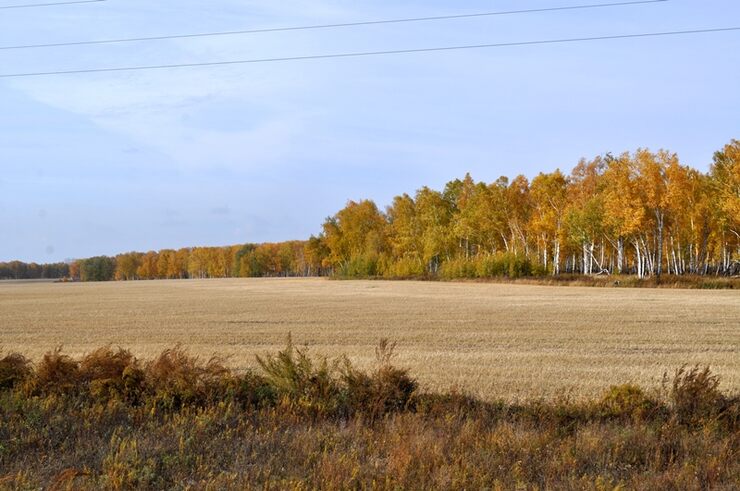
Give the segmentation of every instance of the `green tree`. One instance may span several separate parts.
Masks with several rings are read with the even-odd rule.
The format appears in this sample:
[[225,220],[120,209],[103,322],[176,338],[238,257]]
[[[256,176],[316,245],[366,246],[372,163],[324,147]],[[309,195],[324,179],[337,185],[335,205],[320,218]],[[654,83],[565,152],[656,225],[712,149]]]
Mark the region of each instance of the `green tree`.
[[109,281],[114,279],[116,267],[116,262],[114,258],[105,256],[98,256],[79,261],[80,273],[80,277],[81,281],[90,282],[94,282]]

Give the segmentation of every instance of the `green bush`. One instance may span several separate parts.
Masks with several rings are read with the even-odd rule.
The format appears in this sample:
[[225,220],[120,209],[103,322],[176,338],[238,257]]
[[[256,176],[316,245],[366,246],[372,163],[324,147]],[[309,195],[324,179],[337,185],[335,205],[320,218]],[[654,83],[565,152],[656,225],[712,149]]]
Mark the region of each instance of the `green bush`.
[[336,363],[330,364],[328,360],[324,357],[314,360],[308,356],[306,349],[295,349],[289,336],[286,348],[279,352],[275,356],[257,357],[257,361],[264,372],[266,380],[274,389],[279,398],[290,406],[307,410],[313,413],[324,414],[334,412],[339,408],[340,402],[339,396],[341,392],[334,376],[337,367]]
[[270,384],[266,378],[250,370],[243,375],[234,379],[229,386],[231,389],[229,396],[239,402],[245,407],[250,407],[255,408],[272,406],[277,403],[277,392],[274,387]]
[[416,278],[424,276],[426,273],[424,264],[419,259],[409,258],[402,258],[397,260],[387,262],[383,268],[383,276],[394,278]]
[[535,269],[527,258],[512,253],[500,252],[495,254],[483,255],[469,259],[457,258],[446,261],[442,264],[439,274],[441,278],[450,280],[455,279],[491,278],[504,277],[515,279],[542,273]]
[[438,273],[441,278],[450,280],[457,279],[472,279],[477,277],[477,269],[475,261],[462,258],[455,258],[443,262],[441,265]]
[[509,268],[502,254],[497,254],[495,255],[488,255],[477,261],[477,276],[481,278],[488,278],[508,276]]
[[530,276],[533,274],[532,265],[529,259],[513,254],[507,254],[507,259],[510,278],[518,278]]
[[340,268],[340,276],[348,278],[365,278],[377,276],[379,272],[378,267],[379,258],[375,255],[369,254],[371,255],[362,255],[353,257]]
[[641,388],[632,384],[623,384],[625,385],[612,386],[604,395],[598,403],[599,412],[602,416],[610,418],[642,420],[656,412],[660,406],[660,404],[647,396]]
[[110,281],[115,277],[116,263],[116,259],[112,257],[102,256],[85,259],[80,261],[79,260],[80,270],[80,279],[83,281],[99,282],[100,281]]

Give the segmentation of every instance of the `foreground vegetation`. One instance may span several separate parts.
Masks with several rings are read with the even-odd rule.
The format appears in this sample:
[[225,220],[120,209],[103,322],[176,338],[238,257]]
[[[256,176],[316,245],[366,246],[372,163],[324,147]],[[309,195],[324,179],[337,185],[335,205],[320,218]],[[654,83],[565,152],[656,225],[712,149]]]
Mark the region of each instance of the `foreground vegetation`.
[[391,364],[393,346],[383,341],[376,351],[377,365],[370,371],[357,370],[346,358],[331,360],[309,357],[306,351],[289,346],[274,356],[259,358],[259,372],[232,373],[216,358],[201,362],[178,346],[143,364],[123,349],[101,348],[76,361],[55,349],[34,366],[20,354],[8,354],[0,359],[0,487],[23,489],[50,487],[57,489],[144,488],[207,489],[478,488],[659,489],[732,489],[740,484],[740,397],[721,393],[718,379],[705,367],[682,368],[665,381],[663,391],[650,394],[633,385],[614,386],[595,401],[552,400],[513,404],[480,401],[458,394],[423,394],[408,372]]
[[663,150],[656,153],[643,149],[617,156],[608,154],[579,162],[568,175],[559,170],[540,174],[530,180],[520,175],[513,179],[502,177],[492,183],[476,182],[469,176],[451,181],[440,192],[424,186],[413,195],[396,196],[383,213],[372,201],[349,202],[346,207],[325,221],[322,233],[305,241],[138,252],[84,259],[67,265],[28,265],[20,262],[0,263],[0,279],[64,277],[86,281],[153,279],[331,275],[352,278],[508,278],[606,274],[634,275],[639,278],[668,276],[736,276],[740,273],[740,141],[734,140],[716,153],[708,174],[681,164],[677,155]]

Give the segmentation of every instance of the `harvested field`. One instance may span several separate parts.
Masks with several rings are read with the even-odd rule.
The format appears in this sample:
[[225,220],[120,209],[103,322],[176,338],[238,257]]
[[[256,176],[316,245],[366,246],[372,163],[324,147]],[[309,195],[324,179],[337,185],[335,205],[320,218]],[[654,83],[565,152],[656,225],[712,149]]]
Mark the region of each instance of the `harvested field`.
[[517,399],[553,396],[567,392],[576,397],[593,397],[612,384],[634,382],[647,387],[659,387],[662,374],[685,364],[709,364],[722,378],[722,390],[740,390],[740,292],[729,290],[721,291],[567,287],[421,282],[334,281],[315,279],[227,279],[101,283],[0,283],[0,345],[4,351],[17,351],[36,358],[60,343],[69,354],[80,355],[108,343],[130,348],[140,357],[150,358],[178,342],[202,356],[227,355],[233,367],[254,366],[254,355],[281,349],[290,331],[296,344],[308,344],[313,352],[335,356],[346,354],[361,367],[374,361],[369,357],[380,338],[387,337],[398,342],[396,364],[410,368],[424,389],[449,390],[452,386],[479,397]]

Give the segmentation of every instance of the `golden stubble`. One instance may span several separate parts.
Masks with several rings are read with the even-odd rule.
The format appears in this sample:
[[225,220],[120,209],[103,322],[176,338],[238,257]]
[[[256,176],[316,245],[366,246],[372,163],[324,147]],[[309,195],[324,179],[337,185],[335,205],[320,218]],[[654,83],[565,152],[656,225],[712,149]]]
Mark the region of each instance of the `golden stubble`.
[[283,348],[289,332],[297,345],[307,344],[313,353],[333,357],[346,354],[362,368],[374,363],[374,347],[382,337],[397,341],[395,364],[410,368],[425,390],[457,390],[484,398],[525,399],[568,394],[575,398],[595,396],[612,384],[631,382],[657,389],[664,371],[671,373],[682,364],[709,364],[721,377],[724,391],[740,390],[740,293],[731,290],[717,291],[562,287],[472,283],[357,281],[333,281],[318,279],[219,279],[101,283],[46,283],[0,282],[0,346],[5,352],[18,351],[35,359],[59,344],[69,354],[78,356],[108,344],[130,348],[139,358],[151,358],[178,343],[204,358],[216,354],[230,357],[228,363],[235,368],[255,367],[255,356]]

